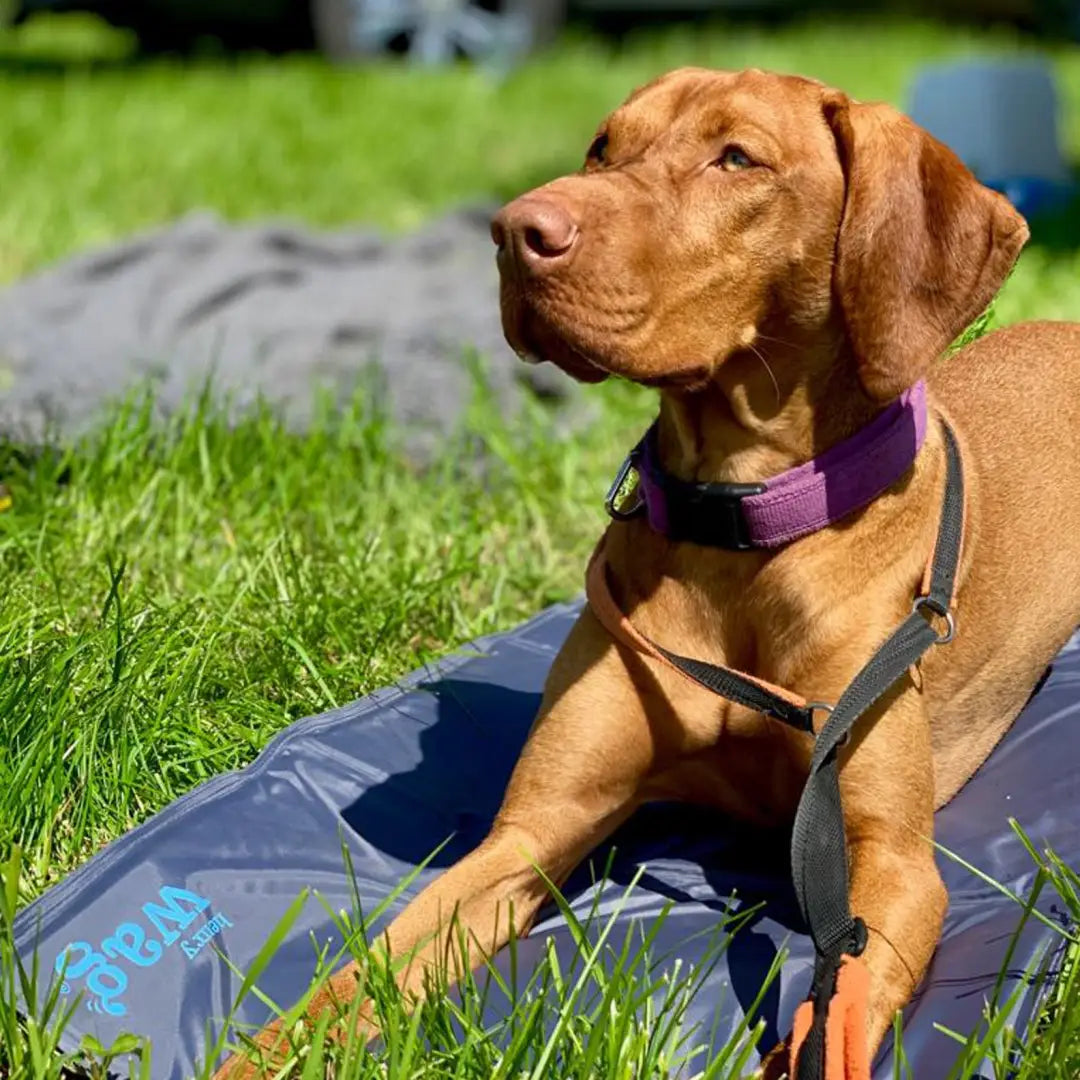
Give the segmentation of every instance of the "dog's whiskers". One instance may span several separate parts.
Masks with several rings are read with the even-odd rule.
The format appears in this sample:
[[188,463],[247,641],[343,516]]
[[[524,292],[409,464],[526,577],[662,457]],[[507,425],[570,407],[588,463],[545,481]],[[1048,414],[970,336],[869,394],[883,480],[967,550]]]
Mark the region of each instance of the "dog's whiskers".
[[767,361],[764,355],[753,343],[749,343],[747,347],[761,362],[769,376],[774,388],[775,398],[778,407],[781,401],[781,394],[778,382],[775,375]]
[[756,339],[761,341],[773,343],[793,348],[798,348],[798,343],[772,336],[764,334],[757,330],[755,335]]

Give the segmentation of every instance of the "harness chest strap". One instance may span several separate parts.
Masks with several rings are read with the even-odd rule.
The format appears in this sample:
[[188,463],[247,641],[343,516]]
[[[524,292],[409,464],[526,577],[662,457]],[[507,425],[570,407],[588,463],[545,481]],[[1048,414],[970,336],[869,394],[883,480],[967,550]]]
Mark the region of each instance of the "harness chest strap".
[[[840,797],[837,753],[858,720],[934,645],[951,641],[954,629],[952,610],[964,530],[965,498],[962,463],[958,444],[950,427],[943,421],[947,473],[938,534],[924,580],[924,592],[915,598],[910,615],[875,653],[832,707],[817,705],[751,675],[670,653],[638,632],[614,602],[606,576],[602,539],[593,556],[587,573],[587,596],[594,613],[616,640],[717,694],[811,732],[814,708],[829,708],[830,715],[816,739],[808,779],[798,806],[792,840],[792,866],[795,891],[818,955],[810,998],[797,1011],[792,1040],[791,1075],[798,1080],[861,1080],[870,1076],[865,1034],[868,983],[858,957],[866,945],[866,927],[850,913],[846,841]],[[947,620],[947,632],[940,636],[924,615],[924,609]]]
[[757,677],[728,667],[681,656],[664,648],[643,635],[621,611],[612,595],[606,571],[605,537],[601,537],[589,563],[586,576],[586,595],[590,608],[604,627],[616,640],[636,652],[656,661],[690,681],[720,696],[780,720],[800,730],[812,731],[813,711],[820,706],[808,702],[801,696]]

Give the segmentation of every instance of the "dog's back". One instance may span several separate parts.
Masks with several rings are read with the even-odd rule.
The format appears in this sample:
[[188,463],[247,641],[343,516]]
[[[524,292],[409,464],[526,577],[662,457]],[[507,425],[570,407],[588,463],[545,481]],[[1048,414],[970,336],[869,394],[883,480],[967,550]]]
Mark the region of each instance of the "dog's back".
[[959,433],[963,444],[969,511],[965,531],[967,573],[958,597],[956,641],[926,659],[927,689],[932,701],[938,804],[950,798],[1006,731],[1046,666],[1080,621],[1080,323],[1041,322],[1016,325],[992,333],[936,365],[929,381],[932,394]]

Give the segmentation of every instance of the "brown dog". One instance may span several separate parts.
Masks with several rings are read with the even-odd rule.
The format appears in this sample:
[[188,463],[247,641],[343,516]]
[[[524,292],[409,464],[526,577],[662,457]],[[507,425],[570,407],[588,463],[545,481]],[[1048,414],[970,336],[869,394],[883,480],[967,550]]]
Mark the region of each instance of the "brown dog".
[[[612,595],[638,631],[674,652],[735,667],[816,701],[834,702],[875,649],[909,613],[935,539],[946,474],[942,416],[947,416],[962,450],[968,492],[954,643],[933,651],[867,714],[840,758],[853,910],[868,924],[868,1041],[872,1052],[921,979],[938,939],[947,899],[932,853],[933,817],[989,754],[1080,617],[1080,326],[1036,323],[997,331],[946,360],[937,359],[999,289],[1029,233],[1007,201],[980,185],[949,151],[888,106],[859,103],[809,80],[764,73],[679,70],[638,91],[603,124],[582,169],[511,202],[494,219],[506,336],[520,353],[555,363],[586,382],[621,376],[659,389],[659,455],[667,472],[698,481],[757,481],[806,461],[860,429],[903,389],[928,376],[931,421],[914,465],[880,498],[843,521],[774,551],[727,551],[667,540],[640,518],[610,526],[603,546]],[[523,933],[548,893],[532,862],[557,881],[647,799],[674,798],[708,803],[754,823],[790,821],[805,780],[813,739],[703,690],[620,641],[586,608],[553,666],[539,714],[488,839],[417,897],[387,931],[394,954],[419,950],[402,981],[419,991],[437,927],[456,914],[477,947],[472,962],[508,941],[508,909]],[[313,1001],[312,1016],[356,994],[356,972],[347,968]]]

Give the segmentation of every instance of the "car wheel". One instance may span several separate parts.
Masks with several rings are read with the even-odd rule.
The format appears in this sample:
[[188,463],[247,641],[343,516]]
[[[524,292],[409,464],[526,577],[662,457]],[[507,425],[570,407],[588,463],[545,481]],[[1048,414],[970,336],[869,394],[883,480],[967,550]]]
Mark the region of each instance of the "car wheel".
[[443,63],[462,58],[483,62],[512,60],[551,40],[563,21],[566,0],[311,0],[316,42],[331,59],[342,60],[393,52],[407,55],[410,60],[425,64]]

